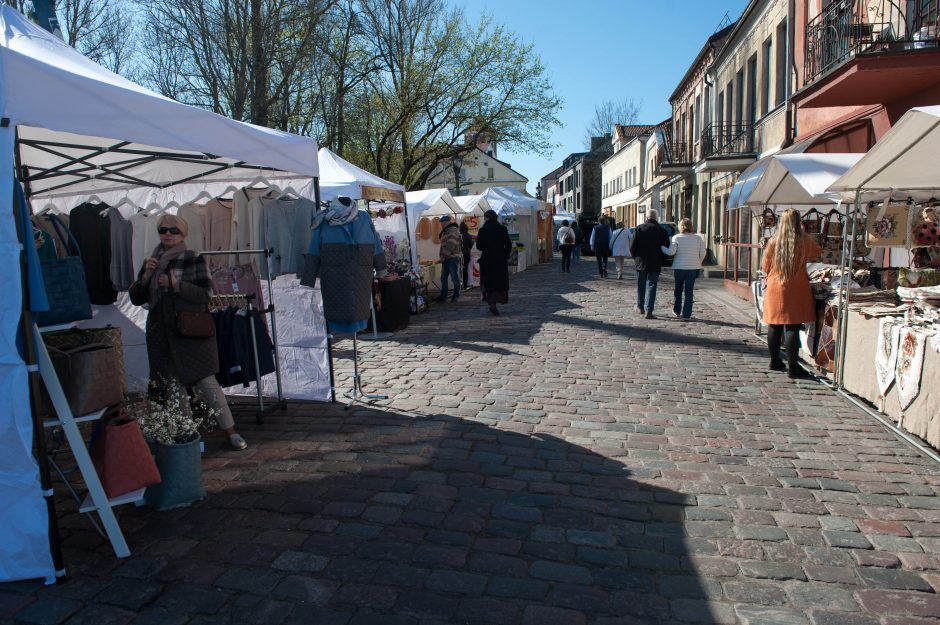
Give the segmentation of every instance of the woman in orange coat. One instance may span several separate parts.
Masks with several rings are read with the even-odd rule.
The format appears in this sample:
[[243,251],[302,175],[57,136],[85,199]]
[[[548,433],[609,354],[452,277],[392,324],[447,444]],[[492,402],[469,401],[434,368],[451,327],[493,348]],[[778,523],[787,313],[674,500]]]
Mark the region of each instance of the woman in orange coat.
[[[787,370],[790,378],[805,378],[810,376],[799,364],[799,331],[801,324],[816,321],[816,308],[806,269],[807,259],[820,255],[820,248],[817,242],[804,234],[799,214],[795,209],[788,209],[781,215],[776,232],[769,242],[763,259],[762,268],[768,279],[763,308],[764,322],[769,326],[768,343],[771,359],[770,369],[777,371]],[[780,350],[784,335],[786,329],[787,368],[780,359]]]

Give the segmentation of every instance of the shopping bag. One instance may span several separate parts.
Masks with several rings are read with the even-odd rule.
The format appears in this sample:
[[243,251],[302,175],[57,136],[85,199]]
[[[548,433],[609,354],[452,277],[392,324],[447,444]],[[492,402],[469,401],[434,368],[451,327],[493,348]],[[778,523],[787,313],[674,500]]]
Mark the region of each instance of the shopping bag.
[[161,478],[153,457],[135,418],[122,416],[100,422],[93,435],[90,454],[100,480],[109,499],[161,482]]
[[49,311],[36,312],[35,321],[40,326],[48,326],[68,323],[79,320],[92,318],[91,304],[85,278],[85,273],[77,241],[62,221],[54,215],[48,216],[62,245],[70,254],[63,258],[54,258],[41,261],[41,270],[49,304]]

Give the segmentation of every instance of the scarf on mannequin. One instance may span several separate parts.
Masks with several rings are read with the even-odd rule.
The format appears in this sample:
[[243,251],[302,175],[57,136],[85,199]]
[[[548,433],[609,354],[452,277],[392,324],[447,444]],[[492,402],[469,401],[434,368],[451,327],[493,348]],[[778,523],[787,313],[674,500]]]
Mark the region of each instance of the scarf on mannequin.
[[358,209],[355,202],[351,202],[348,207],[341,202],[337,202],[326,209],[316,213],[312,221],[312,229],[316,229],[325,221],[332,226],[340,226],[348,224],[355,220],[358,215]]

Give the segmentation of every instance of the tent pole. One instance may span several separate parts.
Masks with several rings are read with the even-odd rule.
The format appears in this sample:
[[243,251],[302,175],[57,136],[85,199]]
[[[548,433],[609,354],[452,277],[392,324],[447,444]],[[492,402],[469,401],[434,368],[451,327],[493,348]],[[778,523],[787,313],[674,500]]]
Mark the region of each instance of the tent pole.
[[[325,322],[326,328],[328,361],[330,384],[330,403],[336,403],[335,383],[332,342],[333,338],[329,330],[328,323]],[[314,199],[317,211],[321,211],[321,197],[319,181],[319,177],[314,177]]]
[[[51,483],[49,465],[45,439],[45,428],[40,416],[39,403],[41,389],[40,382],[40,374],[34,341],[43,339],[34,335],[33,330],[34,326],[30,308],[25,248],[22,248],[19,257],[21,277],[22,303],[21,326],[30,394],[30,406],[33,424],[34,444],[40,479],[40,484],[47,509],[49,546],[56,578],[64,578],[66,574],[63,558],[53,489]],[[15,170],[24,180],[24,201],[28,201],[30,191],[28,173],[22,166],[17,135],[14,152]],[[16,199],[14,194],[14,215],[18,234],[22,234],[24,225],[20,219],[20,212],[15,206]],[[24,240],[23,245],[29,244],[30,240]]]
[[838,344],[843,346],[836,364],[838,371],[837,390],[844,390],[844,382],[843,378],[845,358],[845,352],[844,348],[847,337],[848,307],[850,298],[848,282],[851,278],[851,266],[854,255],[860,205],[859,196],[861,186],[856,191],[855,205],[852,215],[852,231],[851,238],[848,244],[848,255],[844,262],[843,269],[843,275],[840,279],[840,297],[844,289],[845,295],[839,310],[840,323]]

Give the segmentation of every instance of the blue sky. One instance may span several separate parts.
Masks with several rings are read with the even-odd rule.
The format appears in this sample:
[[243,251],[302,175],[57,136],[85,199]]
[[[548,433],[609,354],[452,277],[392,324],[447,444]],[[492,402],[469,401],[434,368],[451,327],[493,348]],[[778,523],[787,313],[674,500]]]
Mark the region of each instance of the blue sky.
[[747,0],[451,0],[454,5],[463,5],[471,22],[480,13],[487,13],[516,33],[523,41],[533,43],[557,92],[565,101],[559,117],[563,126],[553,133],[558,146],[552,153],[523,154],[500,150],[498,156],[529,179],[528,192],[533,193],[538,180],[558,166],[569,153],[583,150],[584,128],[592,117],[596,103],[630,96],[641,102],[640,123],[657,123],[670,115],[668,98],[706,40],[717,28],[726,12],[734,21],[747,5]]

